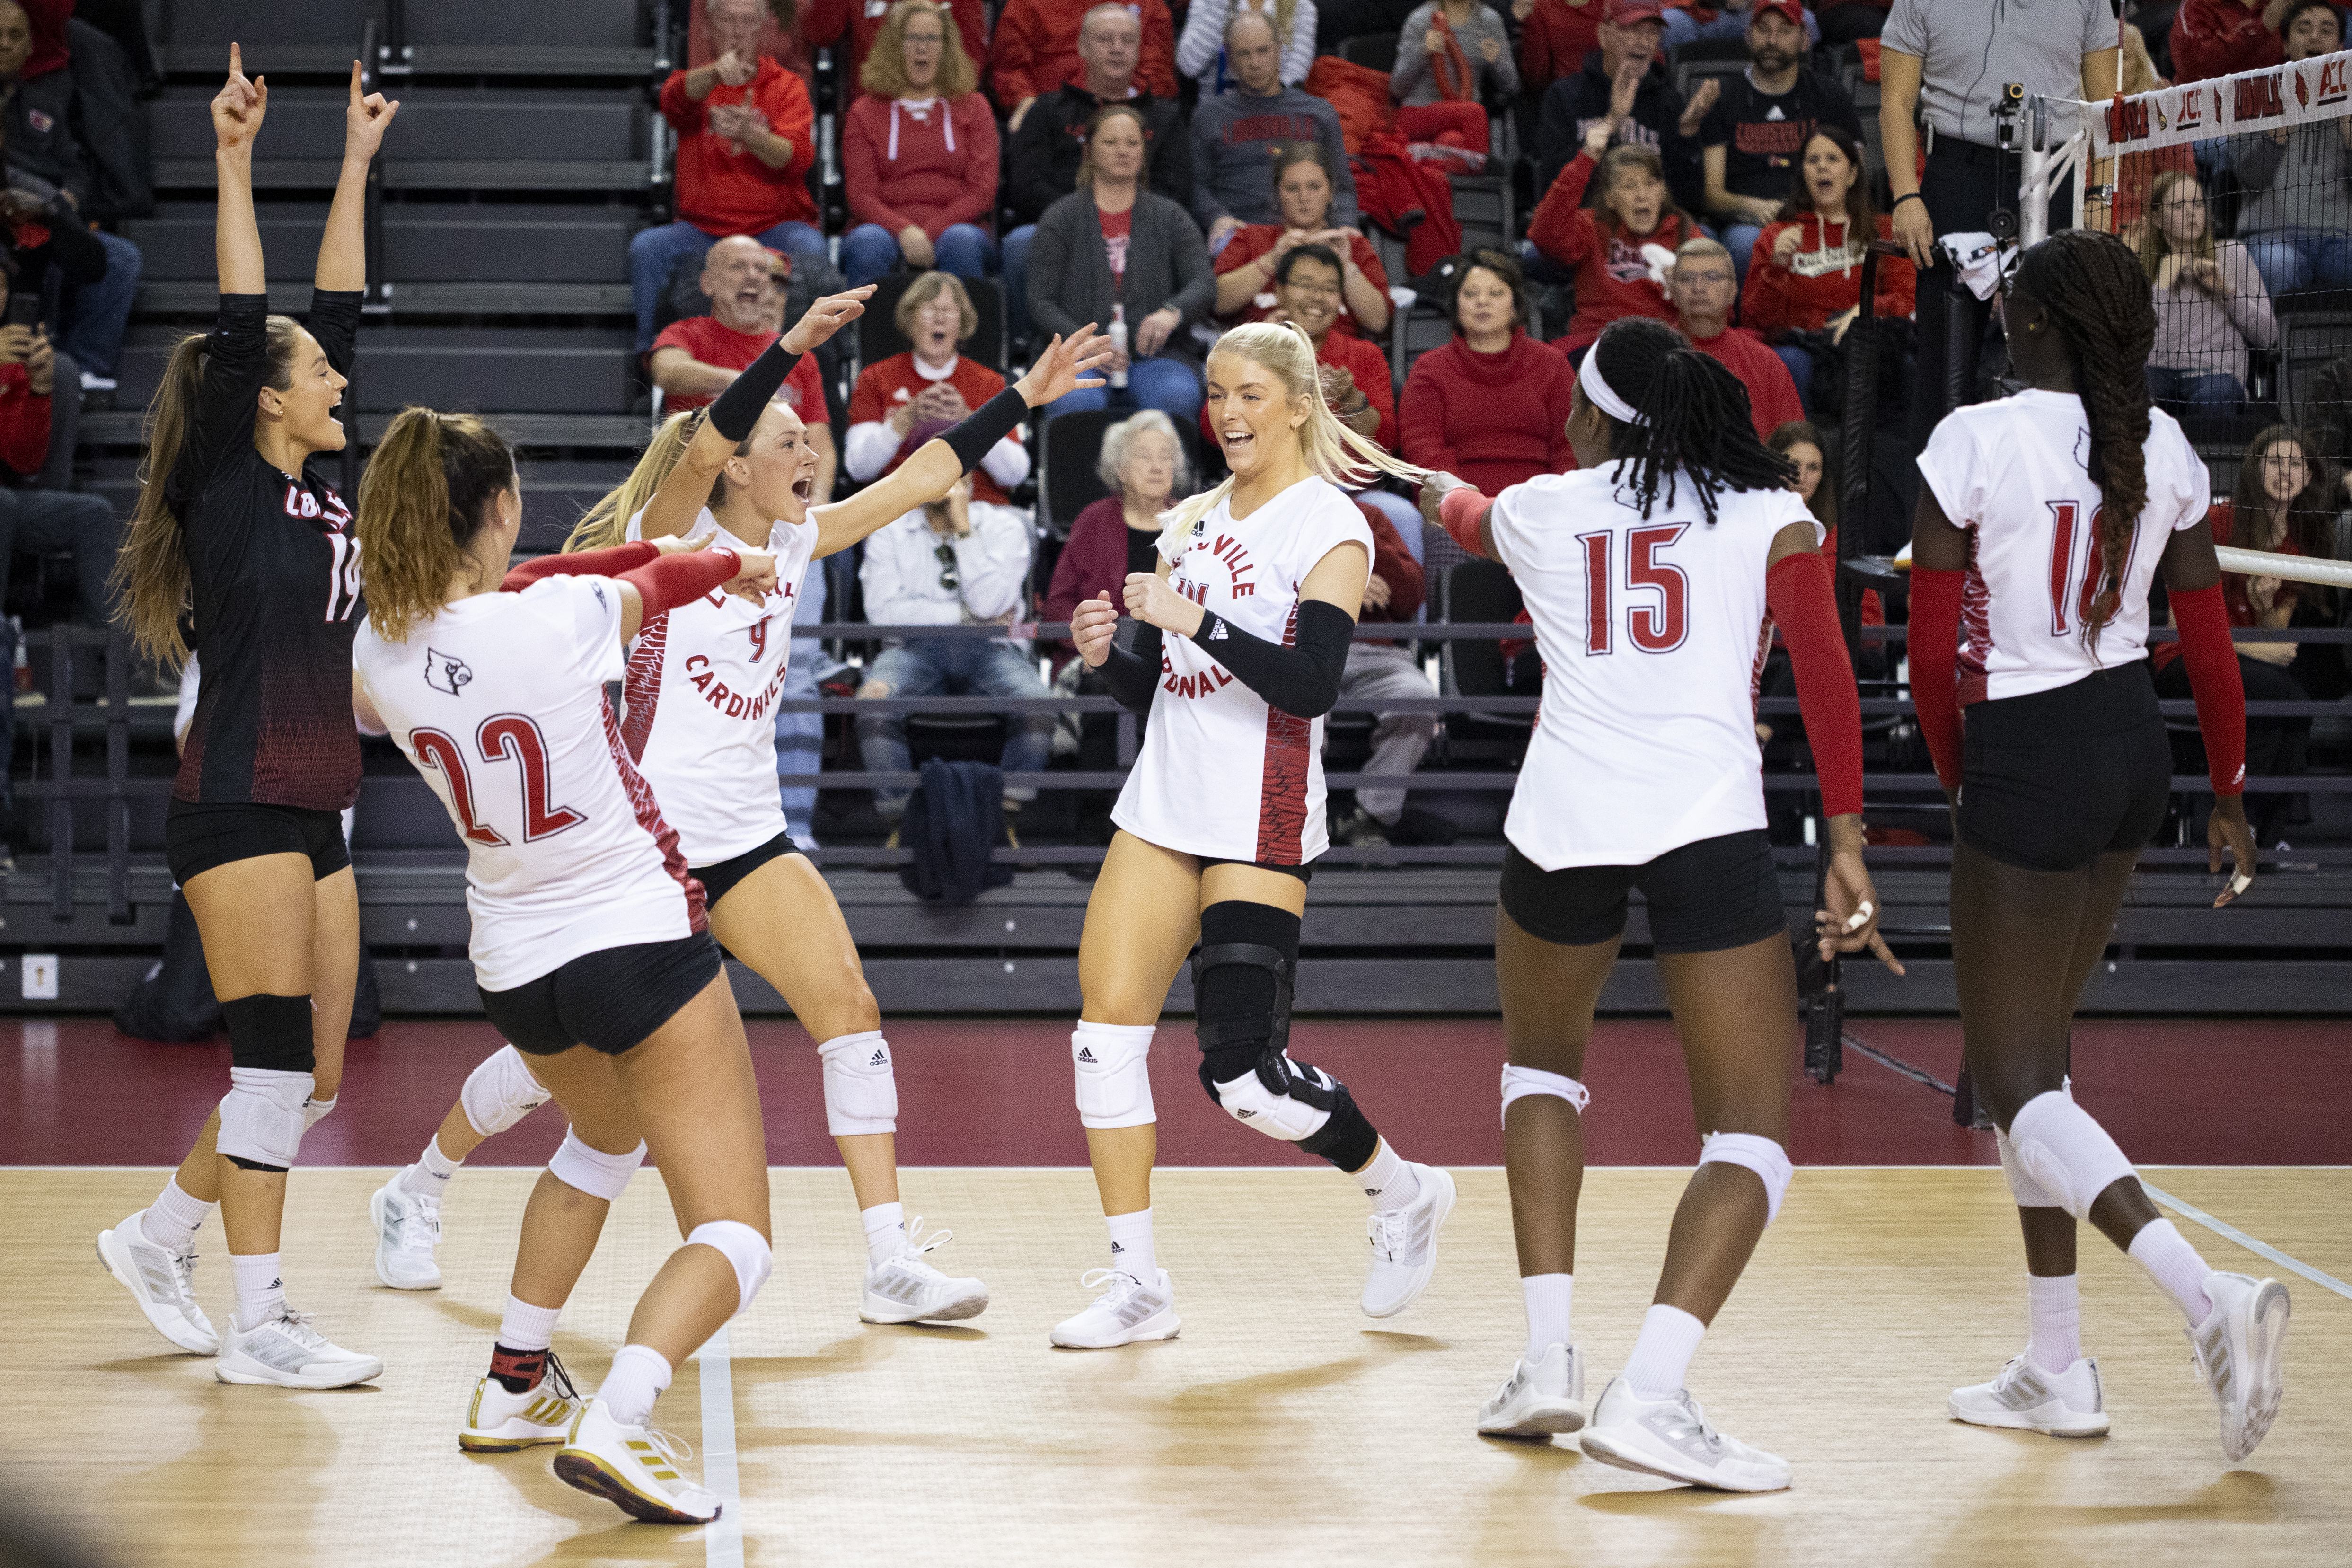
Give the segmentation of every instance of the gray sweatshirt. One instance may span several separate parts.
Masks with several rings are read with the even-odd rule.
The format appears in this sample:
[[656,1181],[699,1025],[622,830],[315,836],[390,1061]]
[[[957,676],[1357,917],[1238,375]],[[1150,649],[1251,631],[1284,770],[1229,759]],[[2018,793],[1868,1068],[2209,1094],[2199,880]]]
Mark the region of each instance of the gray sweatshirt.
[[1353,226],[1359,220],[1357,195],[1337,112],[1328,101],[1286,86],[1276,95],[1257,98],[1237,86],[1223,94],[1200,100],[1191,124],[1194,180],[1192,212],[1204,229],[1228,215],[1246,225],[1281,221],[1272,174],[1273,154],[1276,142],[1318,142],[1337,177],[1329,220],[1333,226]]
[[[1490,81],[1507,98],[1518,93],[1519,80],[1513,52],[1502,18],[1491,8],[1482,4],[1474,5],[1469,21],[1455,27],[1455,38],[1469,66],[1472,80],[1469,101],[1479,101]],[[1402,27],[1391,82],[1391,96],[1400,105],[1417,106],[1442,101],[1438,79],[1424,41],[1440,6],[1431,2],[1418,6],[1407,16]],[[1484,58],[1481,45],[1490,39],[1500,47],[1496,59],[1490,64]]]
[[2270,134],[2258,132],[2232,138],[2231,165],[2245,192],[2235,231],[2242,239],[2294,229],[2352,231],[2352,195],[2347,195],[2346,177],[2352,166],[2344,141],[2345,121],[2338,120],[2293,128],[2284,145],[2274,142]]

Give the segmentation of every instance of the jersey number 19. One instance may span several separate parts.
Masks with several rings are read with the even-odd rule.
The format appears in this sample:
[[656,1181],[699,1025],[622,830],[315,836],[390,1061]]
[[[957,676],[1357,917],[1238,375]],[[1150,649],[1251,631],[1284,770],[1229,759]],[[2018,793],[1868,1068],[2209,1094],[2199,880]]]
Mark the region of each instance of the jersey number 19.
[[[544,738],[534,721],[522,714],[494,715],[482,723],[476,735],[484,764],[512,761],[519,764],[523,799],[526,842],[535,842],[558,835],[587,820],[584,815],[566,806],[550,806],[551,772]],[[477,816],[473,772],[457,740],[442,731],[420,727],[410,732],[418,761],[439,771],[448,784],[453,806],[461,820],[461,834],[470,842],[488,847],[503,847],[510,841]]]

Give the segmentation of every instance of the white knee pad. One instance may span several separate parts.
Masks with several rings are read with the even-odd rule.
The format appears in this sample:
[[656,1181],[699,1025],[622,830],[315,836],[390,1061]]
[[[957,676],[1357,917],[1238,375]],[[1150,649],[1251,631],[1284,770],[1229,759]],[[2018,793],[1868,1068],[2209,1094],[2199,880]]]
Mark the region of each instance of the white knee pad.
[[2092,1204],[2110,1184],[2137,1173],[2109,1134],[2064,1091],[2051,1090],[2035,1097],[2012,1118],[2008,1137],[2019,1165],[2053,1206],[2063,1207],[2078,1220],[2086,1219]]
[[611,1202],[621,1198],[646,1156],[648,1149],[642,1140],[631,1152],[614,1154],[596,1150],[581,1142],[569,1126],[563,1141],[546,1169],[560,1181],[586,1194]]
[[1997,1131],[1997,1144],[2004,1174],[2014,1202],[2020,1208],[2058,1208],[2063,1206],[2060,1199],[2040,1184],[2025,1171],[2008,1133]]
[[335,1109],[339,1097],[321,1100],[313,1098],[306,1099],[304,1109],[304,1129],[306,1132],[331,1113]]
[[836,1137],[894,1132],[898,1104],[892,1060],[883,1034],[877,1030],[839,1037],[819,1045],[829,1133]]
[[306,1107],[315,1080],[312,1073],[251,1068],[232,1068],[232,1087],[220,1104],[221,1123],[216,1139],[217,1152],[272,1167],[291,1168],[306,1128]]
[[739,1221],[722,1220],[701,1223],[686,1238],[686,1244],[709,1246],[725,1256],[734,1269],[739,1284],[738,1316],[747,1308],[769,1278],[773,1265],[771,1244],[753,1228]]
[[1506,1126],[1509,1108],[1516,1100],[1533,1095],[1555,1096],[1568,1101],[1580,1116],[1590,1101],[1589,1090],[1580,1081],[1554,1073],[1507,1063],[1502,1069],[1501,1081],[1502,1110]]
[[1213,1085],[1218,1103],[1238,1121],[1273,1138],[1296,1142],[1310,1138],[1328,1123],[1344,1091],[1339,1082],[1319,1068],[1295,1063],[1284,1054],[1276,1058],[1286,1070],[1286,1092],[1273,1092],[1255,1070],[1236,1079]]
[[477,1065],[461,1088],[459,1102],[470,1126],[487,1138],[509,1129],[549,1100],[551,1094],[531,1074],[520,1052],[511,1043]]
[[1155,1027],[1149,1026],[1125,1026],[1081,1021],[1071,1037],[1077,1108],[1085,1128],[1111,1129],[1147,1124],[1157,1121],[1147,1062]]
[[1793,1173],[1791,1163],[1780,1144],[1761,1135],[1716,1132],[1704,1138],[1700,1163],[1723,1163],[1748,1168],[1763,1182],[1768,1202],[1768,1226],[1776,1219]]

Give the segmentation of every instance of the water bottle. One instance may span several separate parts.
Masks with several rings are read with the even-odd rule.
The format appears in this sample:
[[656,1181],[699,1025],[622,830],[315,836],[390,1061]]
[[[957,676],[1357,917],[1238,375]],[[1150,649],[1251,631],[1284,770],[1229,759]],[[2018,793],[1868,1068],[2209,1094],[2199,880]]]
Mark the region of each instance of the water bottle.
[[[1123,305],[1115,303],[1108,335],[1117,354],[1123,356],[1129,352],[1129,332],[1123,311]],[[1114,389],[1125,389],[1128,384],[1128,371],[1115,366],[1108,372],[1108,384]]]

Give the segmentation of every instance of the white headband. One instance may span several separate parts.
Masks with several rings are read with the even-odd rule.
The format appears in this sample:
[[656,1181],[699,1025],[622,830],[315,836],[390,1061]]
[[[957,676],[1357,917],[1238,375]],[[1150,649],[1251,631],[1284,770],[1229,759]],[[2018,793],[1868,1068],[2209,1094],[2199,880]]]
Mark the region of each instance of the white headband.
[[1612,416],[1623,423],[1637,425],[1647,424],[1646,420],[1621,398],[1606,382],[1598,366],[1597,341],[1586,353],[1579,374],[1579,382],[1589,401]]

